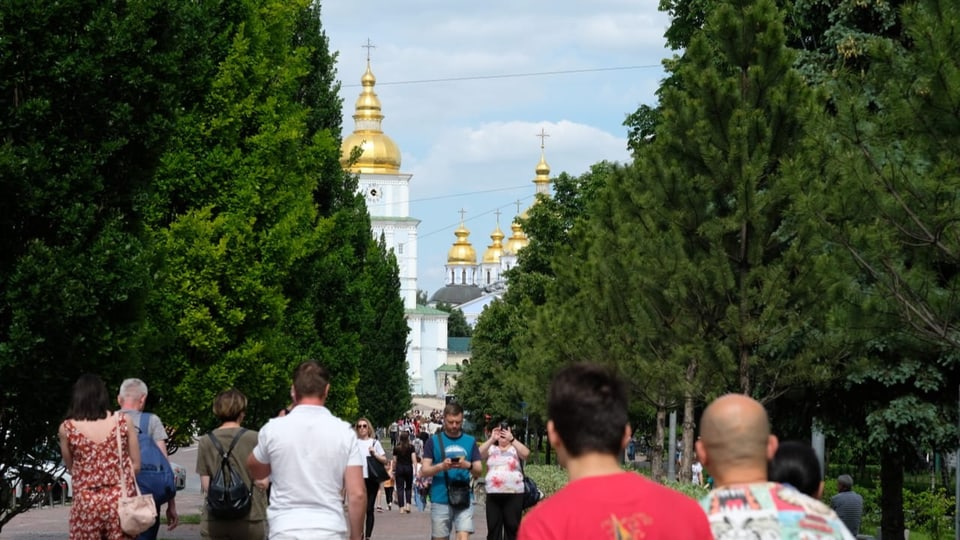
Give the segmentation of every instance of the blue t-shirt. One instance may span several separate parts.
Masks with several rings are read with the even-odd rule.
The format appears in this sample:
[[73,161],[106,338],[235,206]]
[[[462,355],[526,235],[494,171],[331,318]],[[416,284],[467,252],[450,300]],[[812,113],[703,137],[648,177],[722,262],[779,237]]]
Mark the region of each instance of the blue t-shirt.
[[[470,435],[462,434],[458,437],[452,439],[441,430],[429,439],[429,443],[424,445],[424,458],[429,459],[435,464],[442,461],[440,445],[437,437],[442,435],[444,444],[443,455],[447,458],[455,458],[459,457],[471,463],[482,459],[476,439]],[[440,504],[448,504],[447,489],[445,480],[469,482],[472,476],[469,469],[452,469],[435,475],[431,484],[430,497],[433,502]]]

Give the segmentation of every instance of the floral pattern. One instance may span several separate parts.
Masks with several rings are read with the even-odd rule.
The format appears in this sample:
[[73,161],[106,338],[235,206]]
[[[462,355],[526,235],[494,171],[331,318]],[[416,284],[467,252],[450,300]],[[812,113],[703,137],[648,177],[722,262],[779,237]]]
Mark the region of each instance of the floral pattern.
[[524,492],[523,476],[517,451],[512,445],[504,449],[497,445],[492,445],[488,452],[487,464],[488,472],[485,478],[485,489],[487,493],[504,493],[515,494]]
[[69,519],[70,527],[70,540],[128,539],[133,537],[124,534],[120,526],[117,510],[121,482],[118,460],[116,429],[120,429],[121,442],[124,452],[123,465],[126,469],[126,488],[128,496],[135,496],[134,477],[127,439],[128,424],[124,416],[120,414],[118,422],[104,441],[94,442],[79,432],[71,420],[65,420],[64,425],[73,462],[71,469],[74,497]]

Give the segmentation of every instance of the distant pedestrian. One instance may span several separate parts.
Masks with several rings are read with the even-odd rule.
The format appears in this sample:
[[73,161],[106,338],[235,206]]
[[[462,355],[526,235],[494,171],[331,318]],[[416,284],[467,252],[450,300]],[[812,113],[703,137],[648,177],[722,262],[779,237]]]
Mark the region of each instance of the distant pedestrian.
[[388,463],[384,450],[380,442],[373,435],[373,424],[366,418],[361,417],[355,424],[358,446],[363,459],[363,470],[364,482],[367,495],[367,500],[365,524],[365,534],[364,538],[368,539],[371,537],[375,522],[375,509],[381,485],[380,480],[368,470],[367,457],[370,456],[385,465]]
[[431,534],[435,540],[447,540],[452,530],[456,531],[456,540],[467,540],[474,531],[473,516],[475,511],[471,500],[464,506],[451,505],[447,485],[457,489],[461,486],[469,486],[470,479],[479,477],[482,471],[482,463],[478,446],[474,437],[464,433],[462,428],[464,416],[463,407],[457,403],[451,403],[445,406],[443,417],[444,427],[425,444],[421,470],[421,476],[434,478],[430,486]]
[[850,475],[844,474],[839,476],[837,481],[839,493],[831,498],[831,507],[838,515],[851,534],[855,536],[859,534],[863,510],[863,499],[861,495],[853,491],[854,480]]
[[393,449],[393,459],[392,459],[397,496],[397,503],[401,513],[411,513],[412,495],[415,464],[417,460],[417,455],[410,441],[410,435],[407,431],[400,434],[399,442]]
[[489,438],[479,447],[482,458],[486,459],[487,473],[485,478],[487,535],[487,540],[516,540],[523,509],[524,488],[522,462],[529,457],[530,451],[524,444],[515,438],[506,422],[502,422],[499,426],[494,428]]

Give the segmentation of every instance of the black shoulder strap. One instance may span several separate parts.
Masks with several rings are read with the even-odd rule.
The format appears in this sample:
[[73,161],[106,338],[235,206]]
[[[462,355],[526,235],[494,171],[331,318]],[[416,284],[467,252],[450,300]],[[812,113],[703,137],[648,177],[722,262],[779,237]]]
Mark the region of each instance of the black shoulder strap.
[[[442,434],[437,432],[436,436],[440,449],[440,460],[441,462],[445,461],[445,451]],[[444,481],[447,492],[449,495],[449,475],[447,471],[443,471]]]
[[228,460],[235,446],[239,439],[247,430],[246,428],[241,428],[234,437],[226,453],[219,441],[212,431],[207,434],[220,454],[222,460]]

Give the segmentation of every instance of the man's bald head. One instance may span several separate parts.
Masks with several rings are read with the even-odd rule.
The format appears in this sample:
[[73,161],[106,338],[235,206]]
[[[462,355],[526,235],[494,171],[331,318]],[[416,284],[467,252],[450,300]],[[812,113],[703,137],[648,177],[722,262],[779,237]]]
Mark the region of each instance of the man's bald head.
[[757,473],[762,470],[763,479],[766,478],[767,463],[776,449],[776,440],[771,434],[768,416],[763,406],[755,400],[742,394],[727,394],[713,401],[705,410],[701,418],[700,437],[698,444],[698,451],[704,454],[701,458],[707,465],[711,472],[723,476],[739,476],[738,471]]

